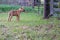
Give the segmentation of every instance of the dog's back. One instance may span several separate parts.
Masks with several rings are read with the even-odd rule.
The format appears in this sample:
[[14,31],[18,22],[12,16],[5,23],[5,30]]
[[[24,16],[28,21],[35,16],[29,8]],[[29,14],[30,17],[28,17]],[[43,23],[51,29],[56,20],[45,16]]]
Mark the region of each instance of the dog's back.
[[17,10],[13,10],[9,12],[9,15],[16,16],[17,16],[19,15],[19,11]]

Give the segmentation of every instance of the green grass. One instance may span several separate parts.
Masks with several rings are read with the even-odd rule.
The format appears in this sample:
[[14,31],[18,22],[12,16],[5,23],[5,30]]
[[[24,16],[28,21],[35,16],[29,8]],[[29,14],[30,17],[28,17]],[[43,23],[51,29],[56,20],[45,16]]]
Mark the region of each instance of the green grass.
[[[0,16],[0,40],[27,40],[25,39],[30,40],[60,40],[60,20],[56,20],[58,19],[54,17],[52,17],[48,19],[43,19],[43,14],[42,16],[43,12],[43,8],[41,5],[40,10],[41,14],[37,14],[37,10],[38,10],[36,6],[34,10],[33,9],[29,7],[27,8],[28,7],[24,8],[27,9],[25,10],[29,12],[21,13],[19,22],[17,22],[16,17],[13,17],[11,22],[8,21],[8,13],[6,13],[6,12],[10,10],[15,10],[15,7],[17,9],[21,6],[7,5],[0,5],[0,13],[1,11]],[[54,35],[55,35],[57,36],[53,38]],[[50,30],[49,27],[52,27]],[[3,13],[2,14],[2,12],[3,12]],[[49,29],[49,30],[48,31],[48,29]],[[5,12],[5,13],[4,13],[4,12]]]
[[[17,25],[39,25],[40,21],[39,23],[40,19],[40,16],[37,16],[35,12],[35,14],[31,13],[21,13],[19,22],[16,21],[16,17],[13,17],[11,22],[8,22],[7,18],[8,20],[8,14],[7,13],[3,14],[5,13],[1,14],[0,15],[1,20],[0,18],[1,22],[0,24],[4,24],[12,26],[11,25],[19,24]],[[13,22],[12,23],[12,24],[9,23]],[[38,23],[35,23],[36,22]]]
[[[57,18],[53,17],[49,19],[43,19],[43,15],[40,14],[39,16],[37,13],[27,13],[26,11],[25,13],[21,13],[19,22],[16,21],[16,17],[13,17],[11,22],[8,22],[7,18],[8,19],[8,14],[7,13],[0,13],[0,40],[3,40],[6,39],[6,40],[16,40],[17,39],[17,40],[20,39],[20,40],[24,40],[24,37],[25,39],[30,39],[30,40],[53,40],[53,39],[60,40],[60,34],[59,33],[60,33],[60,26],[59,25],[60,25],[60,20],[57,20]],[[48,27],[50,27],[51,25],[53,25],[53,28],[51,28],[48,32],[46,32]],[[57,35],[57,37],[56,38],[51,39],[54,35]],[[41,26],[42,26],[42,29]],[[41,28],[41,29],[40,28]],[[6,31],[5,30],[6,30]],[[5,32],[4,32],[5,31]],[[44,35],[45,35],[45,36]]]
[[15,26],[15,24],[18,25],[27,25],[31,26],[34,25],[32,26],[37,25],[44,24],[48,24],[52,22],[52,23],[57,24],[60,22],[58,19],[57,21],[57,18],[44,19],[43,20],[43,15],[39,15],[36,13],[21,13],[19,22],[17,22],[16,17],[13,17],[11,22],[8,22],[8,14],[6,13],[1,13],[0,16],[0,24],[10,25],[11,27],[11,25]]

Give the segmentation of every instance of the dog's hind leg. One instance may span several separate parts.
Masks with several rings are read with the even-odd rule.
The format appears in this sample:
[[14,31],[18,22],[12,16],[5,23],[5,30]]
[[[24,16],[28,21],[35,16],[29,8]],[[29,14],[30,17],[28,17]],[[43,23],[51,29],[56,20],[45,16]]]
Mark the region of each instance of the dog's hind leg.
[[15,16],[17,17],[17,21],[19,21],[19,16]]
[[9,15],[8,21],[11,21],[12,17],[12,15]]

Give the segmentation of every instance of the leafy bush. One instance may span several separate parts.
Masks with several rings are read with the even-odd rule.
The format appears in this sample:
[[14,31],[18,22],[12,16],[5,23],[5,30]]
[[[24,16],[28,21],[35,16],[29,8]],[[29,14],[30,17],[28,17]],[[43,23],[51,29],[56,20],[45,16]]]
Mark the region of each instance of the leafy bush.
[[25,7],[25,11],[29,12],[33,12],[34,10],[34,8],[30,7]]
[[[6,5],[0,5],[0,12],[7,12],[11,10],[16,10],[22,6],[18,6]],[[24,7],[25,11],[28,12],[33,12],[33,8],[31,7]]]
[[[12,5],[0,5],[0,12],[7,12],[11,10],[16,10],[20,8],[22,6],[16,5],[18,6]],[[32,8],[34,7],[28,6],[29,7],[25,6],[24,8],[26,12],[36,12],[34,13],[38,12],[38,7]],[[43,13],[43,8],[40,8],[41,13]]]
[[19,8],[19,6],[15,6],[7,5],[0,5],[0,12],[6,12],[11,10],[15,10]]

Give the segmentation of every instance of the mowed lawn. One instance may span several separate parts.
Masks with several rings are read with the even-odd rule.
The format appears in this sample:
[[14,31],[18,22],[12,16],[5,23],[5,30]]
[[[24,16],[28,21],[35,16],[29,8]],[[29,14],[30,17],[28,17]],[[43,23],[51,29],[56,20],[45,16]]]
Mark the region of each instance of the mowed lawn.
[[16,17],[13,17],[11,22],[8,22],[8,13],[0,13],[0,40],[60,40],[60,20],[56,20],[58,19],[54,17],[52,17],[48,19],[43,19],[43,15],[41,14],[34,13],[30,13],[24,12],[26,13],[21,13],[19,22],[17,22]]

